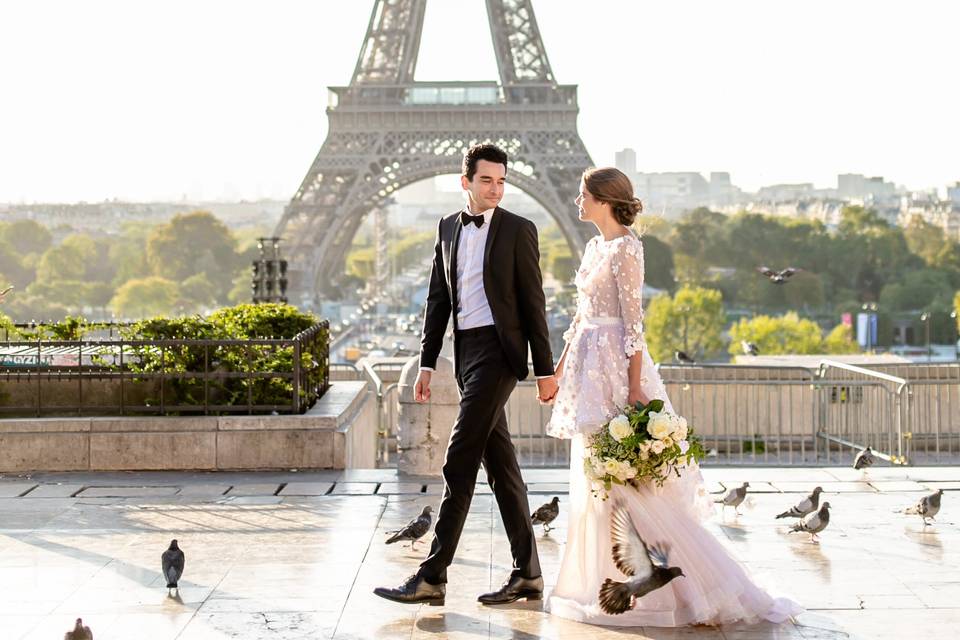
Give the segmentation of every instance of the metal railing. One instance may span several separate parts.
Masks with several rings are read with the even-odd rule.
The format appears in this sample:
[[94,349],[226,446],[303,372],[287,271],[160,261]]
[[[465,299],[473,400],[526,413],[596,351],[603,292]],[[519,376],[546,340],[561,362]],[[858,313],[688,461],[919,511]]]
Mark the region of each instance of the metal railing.
[[185,339],[141,340],[132,339],[0,341],[4,360],[0,370],[0,413],[11,415],[125,415],[303,413],[329,388],[329,353],[325,320],[288,339],[245,339],[241,340]]
[[[798,366],[692,365],[663,365],[658,368],[675,411],[686,417],[711,453],[706,464],[781,465],[849,465],[858,451],[869,445],[879,456],[896,464],[956,463],[960,458],[960,364],[935,365],[915,364],[858,367],[826,359],[815,369]],[[530,467],[556,467],[569,465],[569,442],[548,437],[544,432],[552,409],[537,402],[534,381],[520,382],[507,404],[508,423],[522,465]],[[380,465],[396,464],[397,385],[380,384],[377,389],[380,412]]]

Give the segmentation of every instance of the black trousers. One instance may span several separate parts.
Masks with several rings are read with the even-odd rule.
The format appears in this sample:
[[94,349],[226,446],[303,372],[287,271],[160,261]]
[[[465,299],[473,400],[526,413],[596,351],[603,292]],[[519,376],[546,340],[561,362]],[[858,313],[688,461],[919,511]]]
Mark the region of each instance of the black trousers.
[[419,574],[432,584],[446,583],[446,569],[452,562],[473,495],[478,471],[481,463],[485,469],[505,526],[514,562],[513,574],[528,578],[540,577],[541,573],[526,491],[508,429],[504,407],[517,383],[517,376],[510,368],[494,327],[489,326],[456,332],[457,381],[461,396],[459,413],[452,431],[442,472],[445,486],[429,555],[420,566]]

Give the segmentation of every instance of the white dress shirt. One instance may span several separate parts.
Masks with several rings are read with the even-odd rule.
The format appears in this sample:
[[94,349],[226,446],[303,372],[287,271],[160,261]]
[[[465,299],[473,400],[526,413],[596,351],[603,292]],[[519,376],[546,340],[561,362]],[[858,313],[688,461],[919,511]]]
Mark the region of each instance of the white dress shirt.
[[493,213],[492,208],[478,214],[473,214],[467,206],[465,211],[471,215],[482,215],[485,223],[479,227],[472,223],[462,226],[456,255],[457,269],[456,277],[457,287],[457,329],[464,330],[494,325],[494,319],[485,292],[483,280],[483,263],[485,246]]

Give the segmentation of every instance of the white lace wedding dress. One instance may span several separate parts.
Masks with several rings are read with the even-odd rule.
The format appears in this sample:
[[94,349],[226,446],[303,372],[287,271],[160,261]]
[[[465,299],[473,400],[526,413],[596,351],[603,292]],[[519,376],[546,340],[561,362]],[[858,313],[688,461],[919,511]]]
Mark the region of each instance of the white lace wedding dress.
[[[615,485],[607,501],[594,497],[583,471],[584,438],[625,407],[628,395],[628,357],[642,350],[642,385],[647,399],[662,398],[668,411],[673,409],[644,341],[642,299],[644,263],[642,245],[636,236],[629,234],[606,242],[598,235],[589,242],[575,280],[578,292],[578,308],[564,339],[569,345],[547,434],[571,440],[569,528],[559,576],[546,605],[553,614],[584,622],[607,625],[668,627],[764,620],[781,622],[803,610],[788,599],[775,599],[753,583],[743,567],[700,522],[713,513],[713,504],[705,490],[698,466],[691,466],[659,488],[654,485],[637,489]],[[624,580],[611,556],[610,521],[611,504],[624,503],[636,528],[647,543],[665,542],[670,546],[670,564],[680,566],[686,575],[639,599],[633,609],[620,615],[608,615],[599,608],[598,593],[605,578]]]

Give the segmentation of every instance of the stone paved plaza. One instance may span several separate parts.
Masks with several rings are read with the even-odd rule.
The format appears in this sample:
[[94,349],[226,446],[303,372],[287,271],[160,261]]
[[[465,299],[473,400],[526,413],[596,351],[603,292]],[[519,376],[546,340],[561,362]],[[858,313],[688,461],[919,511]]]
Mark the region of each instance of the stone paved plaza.
[[[681,629],[618,629],[586,626],[550,617],[537,602],[489,608],[475,602],[477,594],[498,586],[507,575],[510,561],[507,541],[489,488],[480,484],[455,563],[451,568],[445,607],[404,606],[379,599],[370,592],[376,585],[395,585],[414,570],[424,550],[384,544],[384,532],[404,524],[426,504],[438,505],[440,486],[435,480],[400,478],[392,471],[251,474],[227,473],[52,474],[0,478],[0,638],[60,639],[78,615],[90,625],[96,639],[416,638],[692,638],[741,640],[767,638],[956,638],[960,614],[960,467],[880,468],[866,474],[843,468],[706,468],[709,489],[716,493],[747,479],[753,492],[741,516],[717,514],[708,527],[739,557],[762,584],[800,601],[809,610],[793,624]],[[562,511],[557,529],[537,539],[548,586],[558,570],[565,537],[566,473],[560,470],[525,471],[533,507],[560,494]],[[817,546],[773,518],[819,483],[833,506],[831,525]],[[159,573],[160,554],[174,536],[188,555],[179,599],[168,597]],[[947,489],[936,525],[924,527],[918,517],[897,513],[934,488]]]

